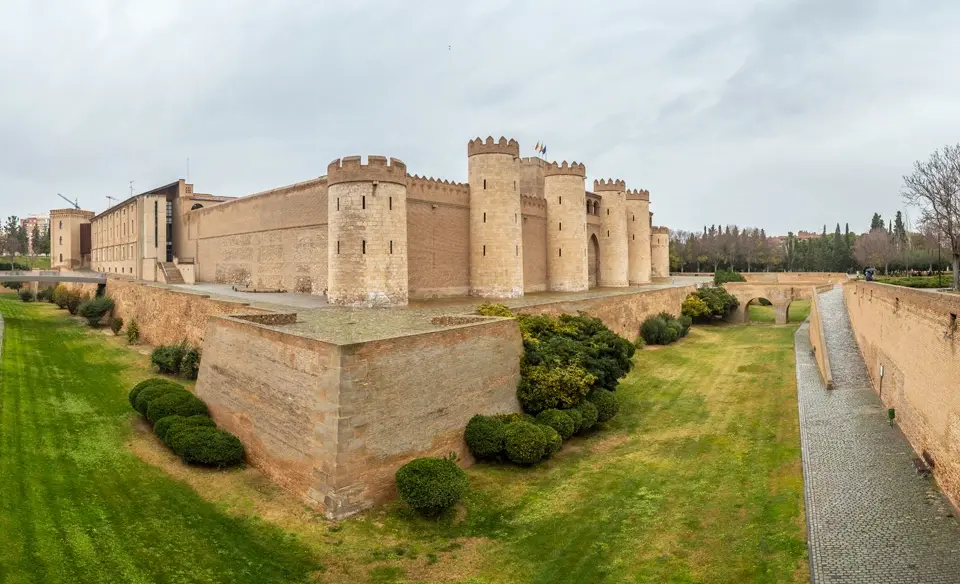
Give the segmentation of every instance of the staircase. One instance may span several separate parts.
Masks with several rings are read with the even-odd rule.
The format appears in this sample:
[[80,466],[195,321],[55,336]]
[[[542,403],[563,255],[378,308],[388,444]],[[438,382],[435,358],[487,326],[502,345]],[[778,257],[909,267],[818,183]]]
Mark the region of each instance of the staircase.
[[177,266],[172,262],[163,262],[162,265],[165,276],[166,284],[186,284]]

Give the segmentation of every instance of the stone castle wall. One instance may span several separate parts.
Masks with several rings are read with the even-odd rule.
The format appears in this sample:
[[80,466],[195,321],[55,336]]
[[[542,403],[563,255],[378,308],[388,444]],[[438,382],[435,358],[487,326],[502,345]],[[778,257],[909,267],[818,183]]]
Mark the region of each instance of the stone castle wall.
[[820,375],[825,387],[829,389],[833,388],[832,370],[831,367],[825,339],[825,335],[821,318],[821,313],[817,290],[813,289],[811,296],[811,307],[809,315],[810,322],[809,323],[808,336],[815,353],[815,357]]
[[934,459],[934,477],[955,506],[960,504],[960,391],[960,332],[957,319],[960,314],[960,295],[859,281],[844,284],[843,292],[852,327],[874,387],[887,407],[895,409],[896,421],[918,454],[926,452]]
[[575,162],[569,166],[565,160],[560,166],[555,163],[545,169],[544,189],[547,212],[547,227],[546,260],[549,277],[549,289],[553,291],[582,291],[588,289],[587,216],[585,212],[586,198],[584,185],[585,175],[585,167]]
[[603,196],[600,211],[600,250],[601,254],[600,262],[599,285],[607,287],[625,287],[629,285],[628,271],[629,258],[625,185],[623,181],[612,179],[608,181],[595,181],[594,191]]
[[409,298],[417,299],[468,295],[470,286],[469,207],[469,185],[413,176],[407,181],[407,210],[408,272]]
[[652,227],[651,246],[651,278],[663,278],[669,276],[669,233],[666,227]]
[[816,282],[836,284],[841,284],[849,280],[848,274],[840,272],[744,272],[742,275],[747,283],[751,283],[755,282],[794,283],[803,283]]
[[627,213],[628,252],[629,257],[628,268],[628,277],[630,285],[645,284],[650,283],[651,279],[652,246],[649,216],[649,191],[627,191],[626,209]]
[[545,291],[548,286],[547,233],[547,211],[544,199],[531,196],[521,196],[521,219],[522,241],[521,246],[523,265],[524,294]]

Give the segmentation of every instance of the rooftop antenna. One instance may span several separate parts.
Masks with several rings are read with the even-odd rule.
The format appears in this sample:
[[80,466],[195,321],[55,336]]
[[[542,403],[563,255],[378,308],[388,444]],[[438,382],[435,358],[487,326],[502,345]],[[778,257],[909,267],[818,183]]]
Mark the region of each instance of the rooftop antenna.
[[131,180],[129,182],[129,189],[130,195],[132,198],[134,187],[133,188],[134,182],[135,181]]
[[57,195],[58,196],[66,201],[77,210],[81,210],[77,200],[71,201],[58,192]]

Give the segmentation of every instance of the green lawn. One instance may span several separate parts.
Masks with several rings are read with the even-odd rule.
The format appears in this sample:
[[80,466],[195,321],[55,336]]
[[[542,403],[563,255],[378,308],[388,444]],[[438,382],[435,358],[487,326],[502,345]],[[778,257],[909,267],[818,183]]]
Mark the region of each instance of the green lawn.
[[329,523],[251,468],[219,473],[186,467],[137,426],[125,397],[126,388],[146,374],[146,359],[114,339],[88,332],[50,307],[0,299],[0,308],[7,319],[0,419],[0,582],[298,582],[312,574],[316,582],[439,583],[796,583],[808,581],[793,351],[793,327],[699,326],[680,344],[638,352],[636,370],[620,385],[621,414],[600,432],[570,441],[551,461],[531,469],[481,463],[468,470],[472,489],[461,508],[438,521],[413,517],[400,503],[391,503],[347,521]]
[[0,256],[0,261],[7,262],[15,262],[28,265],[34,269],[46,269],[50,268],[50,256],[17,256],[13,257],[9,256]]
[[[752,322],[775,323],[775,310],[773,306],[763,306],[755,301],[748,306],[749,320]],[[811,300],[796,300],[791,303],[788,313],[789,323],[801,323],[809,316]]]

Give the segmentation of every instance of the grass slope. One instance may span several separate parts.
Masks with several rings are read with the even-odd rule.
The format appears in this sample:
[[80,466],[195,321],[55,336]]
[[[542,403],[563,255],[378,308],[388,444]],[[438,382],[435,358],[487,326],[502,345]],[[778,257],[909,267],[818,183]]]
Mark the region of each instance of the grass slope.
[[360,582],[389,583],[796,583],[808,581],[792,338],[794,327],[698,326],[679,344],[637,353],[637,367],[619,387],[620,415],[599,432],[569,441],[553,459],[532,469],[481,463],[468,470],[472,488],[462,507],[437,521],[415,517],[401,503],[390,503],[351,520],[329,523],[251,468],[219,473],[184,466],[149,434],[131,431],[124,389],[146,374],[146,361],[110,337],[92,336],[44,306],[0,300],[8,325],[0,418],[0,582],[156,581],[161,582],[298,582],[314,570],[315,581],[331,584]]
[[[756,302],[748,305],[749,319],[752,322],[775,323],[775,308],[772,306],[763,306]],[[789,323],[801,323],[809,316],[811,301],[807,300],[797,300],[792,302],[789,308],[788,319]]]
[[54,314],[51,305],[24,304],[9,297],[0,299],[5,326],[0,384],[0,581],[6,584],[112,582],[301,582],[317,567],[308,550],[279,529],[261,521],[231,517],[188,487],[132,455],[124,445],[130,434],[131,409],[124,397],[124,369],[132,364],[132,353],[111,348],[85,333],[81,327]]

